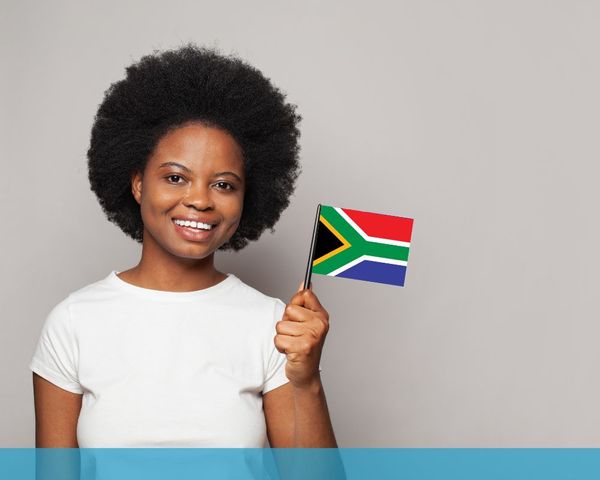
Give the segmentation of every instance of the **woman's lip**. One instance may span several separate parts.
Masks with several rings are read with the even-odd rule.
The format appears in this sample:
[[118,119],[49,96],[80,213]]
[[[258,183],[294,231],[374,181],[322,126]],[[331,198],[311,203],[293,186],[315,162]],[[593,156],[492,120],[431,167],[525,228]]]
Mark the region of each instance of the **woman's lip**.
[[178,234],[183,238],[190,241],[201,241],[211,237],[213,232],[217,227],[216,225],[209,230],[204,230],[194,229],[190,227],[184,227],[176,224],[173,220],[172,222]]

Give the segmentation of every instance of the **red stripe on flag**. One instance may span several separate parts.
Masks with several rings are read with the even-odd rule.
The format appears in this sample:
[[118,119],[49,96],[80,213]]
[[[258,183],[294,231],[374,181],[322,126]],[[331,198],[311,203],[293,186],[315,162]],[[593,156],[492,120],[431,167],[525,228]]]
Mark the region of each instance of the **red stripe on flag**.
[[369,236],[406,242],[410,243],[413,225],[413,218],[401,217],[342,208],[343,211]]

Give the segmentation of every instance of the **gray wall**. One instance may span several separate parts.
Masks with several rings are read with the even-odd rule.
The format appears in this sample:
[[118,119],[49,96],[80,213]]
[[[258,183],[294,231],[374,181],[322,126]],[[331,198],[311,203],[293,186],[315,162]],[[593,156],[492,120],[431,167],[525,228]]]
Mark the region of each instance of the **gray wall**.
[[71,291],[137,263],[141,249],[105,219],[88,185],[85,157],[93,116],[106,88],[124,75],[124,67],[152,50],[175,47],[188,40],[236,53],[258,67],[298,105],[301,115],[303,173],[291,205],[275,229],[240,253],[218,255],[216,264],[268,294],[288,300],[303,276],[316,203],[414,217],[415,226],[405,288],[317,276],[313,280],[315,292],[332,316],[322,362],[327,397],[340,447],[453,447],[600,446],[599,308],[597,299],[600,234],[598,215],[600,67],[598,60],[600,2],[585,1],[471,1],[365,2],[185,1],[37,2],[2,0],[0,26],[2,57],[0,139],[2,166],[0,196],[1,236],[0,447],[33,447],[34,423],[31,373],[27,367],[47,312]]

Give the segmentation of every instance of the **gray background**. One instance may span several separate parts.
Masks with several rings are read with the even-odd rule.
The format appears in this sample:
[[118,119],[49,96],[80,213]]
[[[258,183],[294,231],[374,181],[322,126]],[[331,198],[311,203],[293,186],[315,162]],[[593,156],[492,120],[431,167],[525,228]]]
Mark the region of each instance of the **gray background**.
[[124,76],[124,67],[155,49],[173,48],[189,40],[237,54],[259,68],[298,105],[301,116],[303,172],[291,205],[275,228],[242,252],[217,255],[217,265],[270,295],[288,301],[303,276],[316,203],[414,217],[415,223],[405,288],[315,275],[313,288],[332,317],[322,361],[326,394],[340,447],[600,447],[600,336],[597,274],[599,259],[598,203],[600,102],[599,25],[600,1],[424,1],[366,2],[186,1],[37,2],[4,0],[1,4],[0,29],[2,56],[0,137],[2,167],[0,195],[1,236],[0,447],[31,447],[34,441],[32,379],[27,366],[48,310],[73,290],[137,263],[141,248],[105,219],[88,185],[85,155],[94,114],[107,86]]

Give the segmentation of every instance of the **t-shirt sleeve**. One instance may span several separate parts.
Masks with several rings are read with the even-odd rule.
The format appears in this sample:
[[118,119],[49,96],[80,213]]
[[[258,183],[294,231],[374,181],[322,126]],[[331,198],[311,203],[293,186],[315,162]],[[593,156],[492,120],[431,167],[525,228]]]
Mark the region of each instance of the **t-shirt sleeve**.
[[68,301],[68,297],[52,309],[46,318],[32,358],[29,365],[30,370],[63,389],[73,393],[82,394],[83,390],[78,379],[78,348],[72,327]]
[[[274,317],[272,325],[272,331],[270,337],[267,374],[263,388],[263,395],[269,391],[282,385],[289,381],[285,373],[285,368],[287,360],[286,354],[279,352],[275,346],[274,342],[274,338],[277,333],[275,324],[282,319],[286,304],[278,298],[275,307]],[[319,372],[323,371],[319,364]]]
[[285,374],[285,368],[287,360],[286,354],[279,352],[276,347],[274,342],[274,338],[276,334],[276,323],[282,319],[284,310],[287,304],[277,298],[274,310],[274,316],[272,320],[272,325],[267,357],[268,363],[265,380],[262,393],[263,395],[269,391],[282,385],[290,381]]

